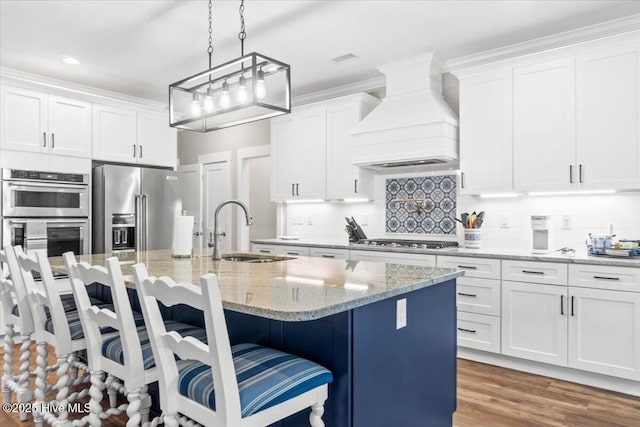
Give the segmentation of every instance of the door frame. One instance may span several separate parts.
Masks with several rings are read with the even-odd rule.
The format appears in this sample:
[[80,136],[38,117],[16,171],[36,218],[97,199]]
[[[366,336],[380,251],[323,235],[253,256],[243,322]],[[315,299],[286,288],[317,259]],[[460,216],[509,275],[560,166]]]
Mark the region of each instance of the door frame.
[[194,247],[200,248],[203,246],[204,230],[202,222],[203,216],[203,165],[200,163],[192,163],[188,164],[182,164],[177,166],[177,171],[180,175],[184,171],[191,171],[195,172],[196,176],[199,181],[197,201],[197,211],[194,219],[197,224],[197,228],[193,233],[201,233],[203,234],[193,236],[197,245]]
[[[251,147],[237,149],[236,153],[237,163],[237,198],[245,203],[251,214],[250,197],[250,189],[249,160],[251,159],[271,156],[271,145],[260,145]],[[237,215],[237,222],[236,247],[241,251],[250,251],[249,231],[246,227],[242,226],[245,222],[241,211]],[[279,202],[277,210],[277,219],[276,232],[280,231],[282,216]]]

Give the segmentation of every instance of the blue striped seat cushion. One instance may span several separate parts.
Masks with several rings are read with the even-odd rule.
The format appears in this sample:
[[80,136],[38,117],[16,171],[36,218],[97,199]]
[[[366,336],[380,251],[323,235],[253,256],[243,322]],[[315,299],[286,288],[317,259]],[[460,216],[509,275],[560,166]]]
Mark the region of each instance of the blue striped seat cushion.
[[[241,405],[242,417],[246,417],[300,395],[321,385],[331,383],[333,379],[331,371],[311,361],[276,350],[260,346],[256,344],[240,344],[232,347],[232,353],[238,384]],[[177,360],[179,374],[178,387],[181,395],[210,408],[215,411],[215,397],[211,367],[194,360]]]
[[[73,340],[84,338],[84,335],[78,311],[76,310],[65,312],[69,326],[71,338]],[[144,325],[143,314],[133,311],[134,320],[137,326]],[[45,329],[51,333],[55,333],[52,319],[49,317],[45,323]],[[114,311],[114,306],[111,304],[100,303],[96,304],[92,302],[92,305],[96,305],[99,308],[105,308]],[[100,329],[101,333],[108,333],[115,332],[115,329],[108,327]]]
[[[76,306],[75,301],[73,294],[64,294],[60,296],[63,308],[65,312],[70,311],[76,310]],[[96,305],[103,304],[103,301],[95,298],[90,298],[91,305]],[[18,305],[14,305],[12,309],[12,314],[19,317],[19,310]],[[49,308],[45,306],[45,312],[48,318],[49,316]]]
[[[176,331],[182,336],[192,336],[201,341],[206,343],[207,341],[205,329],[175,321],[165,321],[165,327],[167,331]],[[124,364],[124,355],[120,336],[115,336],[104,341],[102,348],[102,355],[121,364]],[[150,342],[146,328],[143,324],[142,326],[138,326],[137,331],[142,351],[144,370],[155,367],[155,362]]]

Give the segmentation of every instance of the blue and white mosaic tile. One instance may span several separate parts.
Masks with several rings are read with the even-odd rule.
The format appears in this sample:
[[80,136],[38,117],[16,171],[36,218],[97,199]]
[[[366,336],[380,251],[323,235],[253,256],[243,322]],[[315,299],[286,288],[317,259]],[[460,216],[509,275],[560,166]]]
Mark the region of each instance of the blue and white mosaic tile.
[[456,225],[455,221],[456,213],[456,175],[386,179],[386,232],[393,233],[435,234],[444,235],[456,235]]

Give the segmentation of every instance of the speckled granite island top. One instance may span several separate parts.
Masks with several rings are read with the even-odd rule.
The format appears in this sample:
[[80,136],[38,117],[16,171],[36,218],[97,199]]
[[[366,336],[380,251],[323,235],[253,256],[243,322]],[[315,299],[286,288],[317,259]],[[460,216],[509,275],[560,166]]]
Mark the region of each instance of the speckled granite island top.
[[[462,271],[448,269],[357,261],[350,261],[305,257],[292,257],[288,260],[262,263],[235,262],[226,260],[214,261],[210,258],[210,250],[196,250],[196,257],[189,259],[173,259],[170,250],[158,250],[121,254],[119,257],[127,285],[135,288],[130,266],[136,263],[144,263],[152,276],[168,276],[177,282],[189,282],[200,284],[200,276],[214,272],[218,277],[224,308],[243,313],[284,321],[304,321],[317,319],[453,279],[463,275]],[[111,255],[96,254],[80,256],[80,260],[96,265],[104,265],[105,259]],[[63,261],[60,257],[49,259],[54,271],[67,273]]]

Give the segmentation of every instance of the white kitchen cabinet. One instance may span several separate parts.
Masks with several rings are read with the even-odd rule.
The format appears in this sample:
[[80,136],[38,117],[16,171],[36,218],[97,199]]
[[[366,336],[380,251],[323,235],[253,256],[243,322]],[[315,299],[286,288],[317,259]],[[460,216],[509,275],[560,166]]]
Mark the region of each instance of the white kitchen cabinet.
[[176,129],[169,126],[168,113],[164,114],[157,114],[142,112],[137,112],[137,127],[138,163],[142,164],[175,168],[177,161],[177,134]]
[[272,159],[272,201],[315,199],[324,199],[326,195],[326,109],[318,106],[301,107],[289,115],[277,118],[272,120],[271,129]]
[[506,281],[502,281],[502,338],[501,342],[502,354],[562,366],[567,366],[567,287]]
[[137,142],[136,115],[135,111],[116,107],[97,104],[93,104],[93,158],[97,160],[109,161],[125,163],[137,163],[138,151]]
[[290,245],[274,245],[256,244],[252,244],[252,251],[255,252],[265,254],[270,254],[288,256],[309,256],[309,247],[304,246]]
[[0,107],[1,111],[1,147],[4,149],[87,158],[91,156],[91,104],[87,102],[9,86],[2,86]]
[[376,98],[364,94],[360,94],[342,98],[338,104],[328,106],[326,111],[327,123],[327,176],[327,185],[326,198],[331,199],[364,198],[369,199],[373,198],[374,173],[370,170],[354,166],[351,162],[354,149],[354,138],[349,132],[380,102]]
[[360,250],[349,250],[349,259],[353,261],[367,261],[409,265],[432,267],[436,267],[436,256],[434,255],[409,253],[387,252]]
[[574,287],[569,287],[569,323],[568,366],[574,368],[634,380],[640,380],[640,293],[624,292]]
[[577,172],[575,166],[576,153],[575,102],[575,57],[570,57],[537,64],[514,68],[513,87],[514,188],[519,192],[571,190],[577,182]]
[[489,352],[500,353],[500,318],[495,316],[483,315],[464,312],[458,312],[457,319],[457,344],[462,347],[472,348]]
[[507,192],[513,192],[513,184],[512,91],[512,75],[511,68],[494,72],[460,79],[460,146],[461,194],[473,194]]
[[499,280],[475,278],[463,276],[458,278],[456,287],[457,297],[456,295],[457,308],[459,312],[467,312],[495,316],[500,316],[501,306],[501,284]]
[[640,44],[636,43],[629,45],[616,47],[577,56],[576,60],[577,96],[576,110],[577,148],[577,179],[582,189],[627,189],[640,187]]
[[546,284],[563,286],[567,286],[568,274],[568,268],[567,264],[561,263],[556,263],[529,261],[508,260],[502,260],[502,280],[518,281],[539,284]]
[[470,277],[488,279],[495,279],[499,280],[501,277],[501,259],[495,259],[472,257],[442,256],[438,255],[437,259],[438,267],[465,270],[465,277]]

